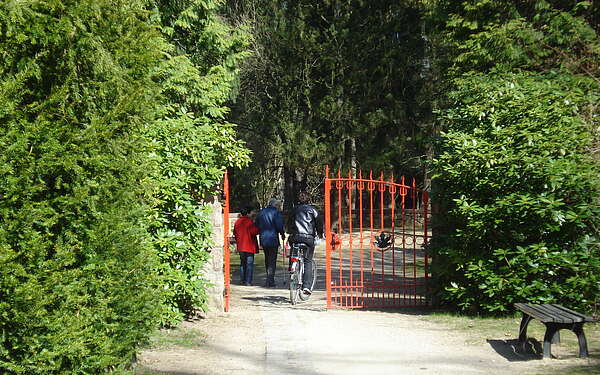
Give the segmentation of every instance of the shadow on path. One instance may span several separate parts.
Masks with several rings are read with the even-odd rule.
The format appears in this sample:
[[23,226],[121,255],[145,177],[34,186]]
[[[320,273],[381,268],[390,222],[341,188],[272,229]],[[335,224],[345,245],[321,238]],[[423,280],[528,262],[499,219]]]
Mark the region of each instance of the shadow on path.
[[525,346],[525,352],[520,346],[517,339],[503,340],[497,339],[490,339],[486,340],[491,347],[499,354],[510,362],[520,362],[525,361],[538,360],[542,358],[543,349],[541,343],[535,339],[529,338]]

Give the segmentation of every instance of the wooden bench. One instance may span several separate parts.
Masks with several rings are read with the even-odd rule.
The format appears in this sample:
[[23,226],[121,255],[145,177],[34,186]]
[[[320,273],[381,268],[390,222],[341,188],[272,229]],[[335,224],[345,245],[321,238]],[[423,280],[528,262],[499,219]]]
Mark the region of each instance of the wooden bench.
[[579,343],[579,357],[584,358],[588,357],[587,341],[583,329],[584,322],[595,322],[598,320],[569,309],[557,304],[543,304],[539,305],[520,303],[514,303],[515,308],[521,311],[523,315],[520,325],[519,338],[518,340],[524,351],[527,338],[527,327],[530,321],[534,318],[542,322],[546,327],[546,331],[544,336],[543,353],[543,358],[551,358],[551,344],[559,342],[560,338],[559,334],[559,330],[564,329],[572,330],[576,335]]

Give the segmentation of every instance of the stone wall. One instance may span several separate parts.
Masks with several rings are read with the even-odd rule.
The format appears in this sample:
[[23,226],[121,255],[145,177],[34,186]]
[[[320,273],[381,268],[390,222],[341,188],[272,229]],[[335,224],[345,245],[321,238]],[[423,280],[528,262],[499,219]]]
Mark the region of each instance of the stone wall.
[[206,204],[211,207],[211,217],[213,232],[212,234],[213,244],[208,262],[204,266],[202,273],[202,277],[212,285],[207,290],[207,301],[208,311],[200,314],[205,317],[218,315],[224,312],[224,294],[223,251],[224,241],[223,210],[219,197],[216,195],[206,200]]

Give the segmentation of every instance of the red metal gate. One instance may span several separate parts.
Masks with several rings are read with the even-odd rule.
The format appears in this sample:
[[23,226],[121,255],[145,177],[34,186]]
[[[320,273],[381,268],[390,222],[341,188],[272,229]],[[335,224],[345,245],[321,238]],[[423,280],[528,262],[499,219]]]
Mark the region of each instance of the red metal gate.
[[368,178],[363,178],[361,171],[358,177],[343,177],[339,169],[336,177],[331,178],[327,168],[325,182],[326,279],[328,308],[370,308],[411,307],[428,305],[427,282],[429,278],[429,260],[425,248],[430,236],[428,211],[429,199],[428,192],[418,189],[414,178],[409,184],[403,176],[397,183],[392,175],[387,181],[382,173],[377,180],[370,171]]

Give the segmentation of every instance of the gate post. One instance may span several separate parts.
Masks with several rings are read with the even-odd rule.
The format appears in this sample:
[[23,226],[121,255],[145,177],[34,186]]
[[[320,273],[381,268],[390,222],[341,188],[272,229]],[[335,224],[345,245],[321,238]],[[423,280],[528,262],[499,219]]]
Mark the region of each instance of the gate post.
[[230,259],[229,236],[229,189],[228,173],[225,169],[223,186],[224,196],[223,216],[224,238],[224,292],[225,302],[224,311],[229,313],[230,287]]
[[327,301],[327,307],[330,308],[332,307],[331,302],[331,261],[332,241],[331,228],[330,230],[331,222],[331,209],[330,207],[331,203],[330,199],[331,185],[331,181],[329,177],[329,168],[327,165],[326,169],[324,185],[325,187],[325,205],[324,209],[325,213],[326,255],[326,279]]

